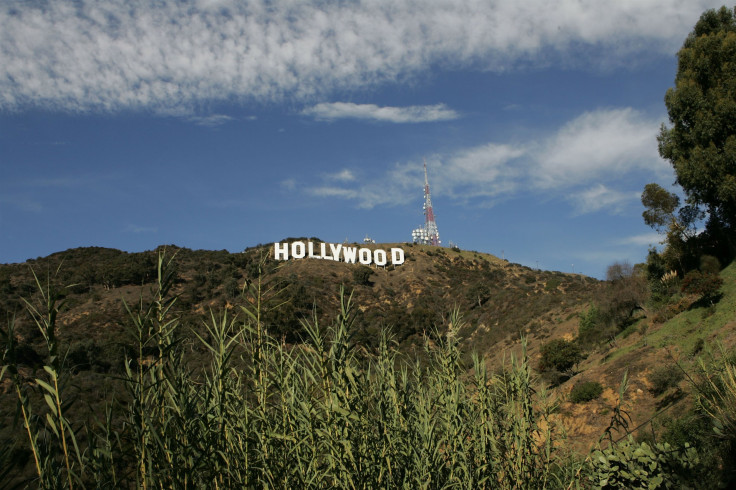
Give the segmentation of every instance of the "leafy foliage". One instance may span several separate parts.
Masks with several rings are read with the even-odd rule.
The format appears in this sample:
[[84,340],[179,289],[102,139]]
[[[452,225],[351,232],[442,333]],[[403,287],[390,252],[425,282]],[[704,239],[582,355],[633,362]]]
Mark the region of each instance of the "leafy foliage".
[[651,183],[646,185],[642,194],[641,199],[642,203],[646,209],[643,213],[644,223],[657,230],[666,230],[672,223],[676,221],[675,212],[679,206],[679,197],[675,194],[667,191],[656,183]]
[[683,372],[675,366],[667,365],[669,366],[661,366],[655,369],[649,374],[648,379],[651,384],[651,390],[654,395],[658,396],[662,394],[671,387],[675,387],[684,377]]
[[681,287],[684,293],[698,295],[701,301],[712,303],[718,298],[720,289],[723,284],[723,279],[716,273],[705,273],[695,270],[687,273],[683,279]]
[[579,316],[578,336],[575,341],[585,348],[591,348],[604,341],[609,341],[614,338],[619,331],[619,326],[610,323],[610,313],[603,311],[597,304],[592,304],[584,311]]
[[587,343],[598,338],[598,330],[600,322],[600,314],[598,308],[594,305],[590,305],[588,309],[582,312],[579,316],[578,338],[581,343]]
[[632,266],[627,262],[616,262],[608,267],[607,274],[608,286],[599,301],[599,311],[603,321],[619,329],[627,326],[631,320],[635,311],[643,308],[649,296],[649,290],[646,278],[642,270]]
[[580,361],[584,359],[581,348],[577,343],[563,339],[556,339],[542,345],[541,350],[540,370],[545,370],[554,369],[560,372],[566,373],[571,371]]
[[[0,451],[0,475],[23,482],[19,469],[35,474],[27,485],[117,487],[246,487],[383,488],[387,487],[566,488],[604,481],[644,482],[651,486],[681,483],[681,469],[692,470],[693,450],[652,444],[633,459],[619,456],[627,451],[625,442],[602,451],[609,466],[599,460],[571,461],[560,455],[566,449],[549,417],[554,407],[536,385],[525,354],[496,374],[487,374],[484,359],[474,355],[471,372],[463,361],[458,334],[465,328],[457,313],[448,318],[454,328],[446,333],[430,330],[419,357],[405,357],[379,326],[375,349],[366,350],[355,342],[358,329],[352,298],[342,293],[333,322],[325,327],[310,298],[318,283],[307,289],[269,274],[246,280],[240,298],[232,298],[238,318],[228,309],[196,319],[196,331],[184,322],[175,291],[181,291],[181,269],[160,258],[155,281],[128,306],[129,324],[123,369],[110,380],[125,390],[114,398],[100,392],[101,403],[90,417],[73,416],[70,408],[77,392],[67,380],[84,383],[80,370],[107,371],[108,347],[95,339],[76,344],[63,361],[59,356],[57,318],[65,304],[58,289],[42,287],[40,297],[27,303],[44,345],[40,374],[28,379],[12,322],[4,336],[2,379],[15,393],[23,426],[15,435],[26,438],[21,452]],[[300,320],[303,344],[286,345],[271,313],[289,305],[309,310]],[[426,325],[438,323],[430,299],[419,301],[410,315]],[[545,345],[548,351],[565,352],[571,342],[563,341],[556,348]],[[236,270],[221,266],[223,286]],[[635,465],[647,458],[650,480]],[[551,369],[566,368],[547,353]],[[594,386],[581,391],[585,399],[598,389]],[[626,464],[609,459],[607,450]],[[267,263],[256,268],[269,271]]]
[[[384,333],[376,354],[359,360],[353,339],[354,329],[352,298],[341,291],[340,308],[333,324],[324,328],[316,316],[303,323],[306,346],[291,349],[269,334],[260,311],[272,286],[258,281],[247,283],[248,305],[241,308],[242,322],[226,312],[208,314],[202,334],[195,333],[196,343],[208,353],[208,365],[202,371],[192,369],[185,355],[196,347],[187,345],[172,289],[176,279],[171,260],[159,255],[157,277],[148,300],[141,298],[137,305],[127,305],[133,347],[120,380],[125,392],[125,404],[107,400],[101,417],[93,428],[70,423],[63,380],[70,374],[57,354],[56,317],[62,306],[52,289],[42,289],[41,303],[27,305],[47,341],[45,375],[30,382],[19,374],[13,325],[4,333],[3,367],[0,378],[9,374],[24,416],[34,482],[45,487],[234,488],[256,487],[303,488],[380,488],[393,487],[540,488],[546,486],[556,469],[553,425],[548,418],[552,408],[542,392],[537,391],[525,353],[498,374],[489,374],[481,357],[473,357],[474,376],[468,380],[460,360],[459,342],[453,333],[433,335],[424,345],[426,364],[420,365],[399,356]],[[73,355],[81,360],[95,354],[92,343]],[[451,315],[451,323],[460,331],[464,324],[456,312]],[[45,395],[46,407],[37,405],[36,388]]]
[[705,206],[714,222],[733,231],[736,226],[736,170],[733,165],[736,154],[736,38],[736,19],[732,10],[723,7],[718,10],[708,10],[701,17],[678,53],[678,69],[675,80],[675,87],[668,90],[665,96],[671,127],[662,127],[658,138],[660,155],[673,165],[678,183],[686,193],[689,203],[695,206]]
[[651,446],[645,442],[635,443],[632,437],[627,440],[603,450],[596,451],[592,456],[592,473],[589,478],[593,489],[617,489],[621,488],[636,489],[682,488],[683,484],[688,483],[689,477],[700,462],[696,451],[686,443],[684,448],[679,450],[666,443],[658,444]]
[[374,271],[370,267],[363,265],[361,265],[353,270],[353,278],[356,284],[361,285],[371,285],[370,278]]
[[571,391],[568,399],[574,403],[584,403],[598,398],[603,393],[603,386],[598,382],[592,381],[580,383],[575,385]]

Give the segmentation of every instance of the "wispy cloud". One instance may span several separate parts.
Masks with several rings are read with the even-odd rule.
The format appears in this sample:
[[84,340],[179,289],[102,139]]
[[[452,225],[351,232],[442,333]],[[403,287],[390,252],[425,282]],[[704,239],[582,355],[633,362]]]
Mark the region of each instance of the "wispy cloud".
[[535,174],[535,184],[540,187],[556,187],[589,181],[603,176],[621,175],[638,168],[643,168],[659,173],[668,171],[669,167],[657,154],[656,138],[659,128],[658,121],[647,118],[632,108],[622,109],[603,109],[584,113],[559,129],[554,136],[543,142],[536,156],[538,170]]
[[208,127],[217,127],[227,123],[233,120],[234,118],[230,116],[221,114],[214,114],[206,116],[191,116],[187,119],[198,125]]
[[348,169],[344,169],[340,171],[335,173],[324,175],[329,180],[345,182],[350,182],[356,180],[354,173]]
[[[655,137],[660,120],[646,117],[631,108],[619,109],[604,109],[584,113],[539,139],[512,143],[493,142],[428,157],[434,193],[459,201],[486,205],[497,200],[527,192],[540,192],[569,201],[577,213],[607,212],[616,214],[639,200],[641,189],[629,189],[626,184],[631,174],[642,174],[656,178],[672,171],[657,153]],[[317,196],[342,198],[356,201],[359,207],[403,204],[415,199],[417,184],[423,181],[421,161],[398,163],[372,181],[344,181],[341,185],[315,186],[309,192]]]
[[39,202],[30,198],[25,195],[20,195],[3,193],[0,197],[0,204],[5,204],[24,212],[41,213],[44,209],[43,205]]
[[130,224],[125,227],[123,231],[126,233],[140,234],[145,233],[155,233],[159,230],[157,227],[147,226],[142,226]]
[[552,8],[543,0],[519,2],[456,1],[328,2],[321,1],[273,2],[266,0],[223,1],[187,0],[96,2],[89,0],[56,0],[52,2],[2,2],[0,16],[0,109],[15,110],[30,106],[75,111],[115,111],[134,107],[163,112],[182,107],[198,107],[202,101],[275,100],[314,100],[340,90],[362,89],[418,76],[430,67],[461,67],[504,72],[520,66],[557,64],[608,69],[664,53],[673,54],[705,8],[721,5],[711,0],[694,0],[620,2],[564,1]]
[[617,242],[621,245],[635,245],[639,246],[646,245],[657,245],[663,242],[663,236],[654,232],[650,232],[652,233],[647,233],[623,238]]
[[568,198],[576,207],[576,211],[580,214],[590,213],[605,209],[613,213],[618,213],[622,211],[626,205],[639,200],[642,191],[634,191],[624,192],[611,189],[600,183],[576,193],[570,194]]
[[310,194],[319,197],[336,197],[348,199],[355,199],[360,196],[358,196],[358,191],[353,189],[348,189],[336,187],[323,186],[319,187],[309,188],[308,191]]
[[340,119],[355,119],[370,120],[397,123],[413,123],[443,121],[457,119],[460,115],[455,111],[442,104],[423,106],[394,107],[386,106],[382,107],[372,104],[360,104],[340,102],[333,103],[321,103],[303,110],[302,114],[313,117],[318,120],[329,121]]
[[296,180],[292,178],[290,178],[284,180],[280,182],[280,186],[284,189],[291,191],[295,189],[296,189]]

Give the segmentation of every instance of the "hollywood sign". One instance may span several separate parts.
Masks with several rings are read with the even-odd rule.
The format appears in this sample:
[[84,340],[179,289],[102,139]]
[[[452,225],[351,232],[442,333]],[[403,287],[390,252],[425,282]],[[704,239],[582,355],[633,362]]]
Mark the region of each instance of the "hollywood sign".
[[374,264],[378,266],[384,266],[388,264],[399,265],[403,264],[405,260],[403,248],[391,248],[389,253],[382,249],[374,249],[353,247],[323,242],[316,244],[312,242],[295,241],[291,243],[274,243],[274,260],[283,260],[308,258],[339,261],[347,263],[359,263],[365,265]]

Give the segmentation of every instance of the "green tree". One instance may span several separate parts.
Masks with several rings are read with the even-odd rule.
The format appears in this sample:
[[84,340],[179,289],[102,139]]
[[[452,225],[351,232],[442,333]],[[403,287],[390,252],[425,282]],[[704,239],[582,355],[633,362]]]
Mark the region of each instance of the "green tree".
[[363,265],[353,270],[353,278],[356,284],[363,285],[371,285],[370,278],[374,271],[368,266]]
[[665,232],[676,219],[675,212],[679,206],[679,197],[675,194],[669,192],[656,183],[651,183],[646,185],[642,194],[641,199],[642,203],[646,209],[642,214],[645,224],[660,232]]
[[598,304],[600,314],[603,320],[618,328],[622,328],[628,325],[636,311],[644,308],[649,296],[649,290],[645,274],[642,268],[633,266],[627,262],[615,262],[608,267],[606,277],[608,285]]
[[696,206],[687,206],[679,207],[680,200],[677,195],[668,191],[655,183],[646,184],[640,200],[646,209],[642,214],[645,223],[660,233],[665,235],[664,242],[666,246],[662,254],[664,260],[669,270],[676,269],[683,271],[694,266],[694,259],[698,254],[697,249],[699,244],[693,239],[697,236],[695,223],[705,216]]
[[563,339],[556,339],[542,345],[541,350],[541,354],[540,369],[544,371],[554,369],[562,373],[572,373],[573,367],[585,358],[580,347],[577,343]]
[[706,208],[709,214],[709,228],[723,230],[732,248],[733,234],[736,229],[736,142],[736,13],[723,6],[720,10],[708,10],[701,17],[678,53],[678,69],[675,80],[675,87],[668,90],[665,97],[671,127],[662,126],[658,138],[660,155],[673,165],[676,175],[676,182],[684,189],[688,204]]

